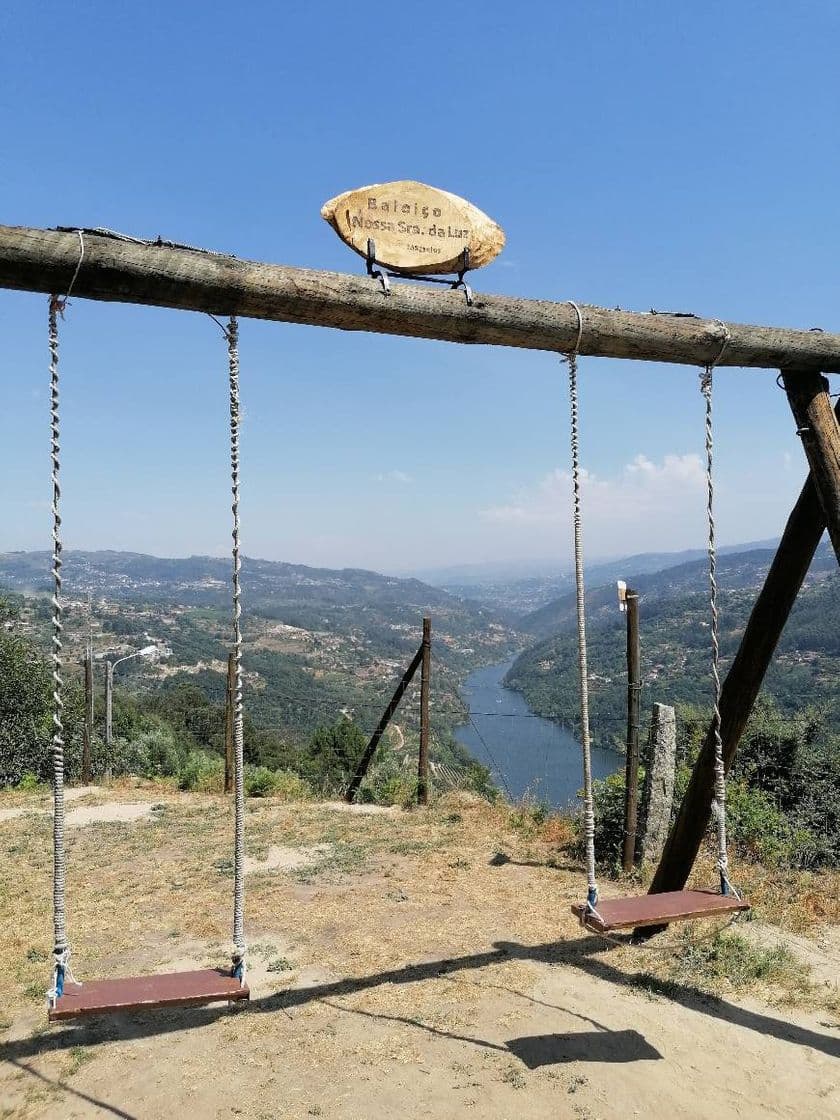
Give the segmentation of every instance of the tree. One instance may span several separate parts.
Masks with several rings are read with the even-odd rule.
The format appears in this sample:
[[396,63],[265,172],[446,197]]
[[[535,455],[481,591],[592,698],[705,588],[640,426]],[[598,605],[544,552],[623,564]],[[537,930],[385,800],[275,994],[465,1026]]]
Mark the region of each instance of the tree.
[[359,727],[349,719],[341,718],[334,725],[318,727],[313,734],[309,746],[310,757],[304,763],[305,776],[315,784],[321,784],[335,791],[346,787],[365,749],[366,739]]
[[[52,666],[27,642],[10,634],[0,633],[0,786],[17,784],[26,773],[34,774],[39,780],[48,780],[51,774],[52,710]],[[65,768],[68,777],[76,776],[80,770],[83,697],[78,681],[65,681],[63,715],[65,750]]]

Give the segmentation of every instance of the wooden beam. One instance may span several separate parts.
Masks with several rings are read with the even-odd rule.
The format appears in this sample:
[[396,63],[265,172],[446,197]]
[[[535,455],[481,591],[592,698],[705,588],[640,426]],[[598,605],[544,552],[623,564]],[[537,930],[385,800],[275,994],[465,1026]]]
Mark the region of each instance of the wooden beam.
[[[85,298],[191,310],[394,335],[567,353],[578,338],[578,316],[572,304],[476,294],[472,306],[467,306],[463,292],[413,284],[392,284],[389,296],[374,278],[245,261],[230,256],[161,243],[150,243],[91,231],[83,232],[84,257],[77,273],[82,243],[77,232],[0,226],[0,287],[46,293],[65,294],[74,276],[73,295]],[[777,369],[784,367],[840,372],[840,338],[837,334],[727,323],[729,339],[723,352],[724,326],[719,321],[674,313],[640,313],[581,305],[583,323],[580,354],[701,366],[717,360],[719,365]]]
[[782,370],[783,382],[810,468],[811,476],[822,506],[829,534],[839,563],[840,559],[840,426],[831,406],[828,381],[815,371]]
[[[723,684],[720,707],[725,766],[729,769],[786,622],[826,527],[826,520],[813,478],[810,474],[789,518],[776,553],[748,621],[737,653]],[[714,744],[710,727],[699,755],[676,819],[672,827],[650,889],[651,894],[684,888],[712,816]],[[840,416],[839,401],[835,412]]]

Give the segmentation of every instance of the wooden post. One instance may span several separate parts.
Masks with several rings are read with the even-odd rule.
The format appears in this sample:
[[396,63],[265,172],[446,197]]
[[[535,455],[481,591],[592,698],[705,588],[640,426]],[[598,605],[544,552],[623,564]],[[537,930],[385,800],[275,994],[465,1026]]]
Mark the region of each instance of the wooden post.
[[112,728],[112,705],[114,670],[114,664],[113,660],[107,660],[106,665],[105,696],[105,739],[106,755],[104,773],[106,783],[111,782],[113,765],[112,752],[113,743]]
[[394,335],[506,346],[565,353],[578,345],[580,354],[703,366],[712,360],[722,366],[778,369],[782,366],[840,372],[840,336],[831,333],[726,323],[729,340],[721,355],[724,328],[719,321],[686,315],[632,312],[583,305],[583,332],[572,304],[475,293],[472,306],[466,308],[463,292],[431,290],[416,284],[392,283],[387,297],[378,282],[366,276],[303,269],[243,260],[225,254],[197,251],[162,242],[148,243],[83,230],[84,258],[77,272],[82,250],[77,232],[0,226],[0,287],[47,293],[64,291],[73,277],[75,297],[175,308]]
[[[723,684],[721,699],[721,729],[725,766],[729,768],[785,624],[826,527],[826,519],[813,478],[809,475],[787,523],[778,548],[748,621],[737,653]],[[714,743],[710,728],[701,750],[677,817],[671,830],[650,889],[651,893],[678,890],[685,886],[710,820],[714,781],[713,773]],[[839,401],[834,414],[840,415]]]
[[84,688],[85,696],[84,727],[81,778],[82,784],[88,784],[92,781],[91,768],[91,757],[94,728],[93,660],[92,646],[88,644],[86,651],[84,663]]
[[626,873],[632,870],[635,864],[638,794],[640,699],[641,686],[640,665],[639,608],[638,593],[628,588],[625,594],[627,633],[626,655],[628,676],[627,691],[627,716],[623,858],[623,869]]
[[345,794],[345,799],[348,803],[352,803],[365,776],[372,760],[381,737],[389,723],[405,692],[421,663],[423,651],[422,645],[418,650],[400,681],[373,734],[358,765]]
[[431,618],[423,617],[423,636],[421,648],[422,659],[421,676],[420,720],[420,739],[418,761],[418,777],[417,800],[418,805],[427,805],[429,798],[429,719],[431,640]]
[[831,406],[828,380],[814,371],[784,369],[782,373],[783,382],[810,468],[811,476],[823,509],[830,538],[840,564],[840,427]]
[[230,653],[228,659],[225,700],[225,758],[224,781],[224,793],[229,794],[233,793],[234,779],[234,729],[236,674],[236,659],[234,653]]

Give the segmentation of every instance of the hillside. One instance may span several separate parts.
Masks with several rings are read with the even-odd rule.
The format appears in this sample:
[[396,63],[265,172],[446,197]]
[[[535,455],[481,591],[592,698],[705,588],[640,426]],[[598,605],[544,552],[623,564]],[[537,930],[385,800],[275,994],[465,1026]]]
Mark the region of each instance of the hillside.
[[[493,564],[429,571],[421,574],[426,581],[459,597],[474,601],[502,614],[516,625],[521,617],[549,607],[554,600],[574,589],[574,570],[570,564],[541,562],[530,566]],[[705,550],[694,549],[675,552],[653,552],[622,556],[607,560],[595,560],[587,564],[587,580],[592,587],[627,577],[629,572],[639,576],[680,567],[705,558]],[[775,548],[776,541],[764,541],[722,546],[717,550],[720,557]]]
[[[288,759],[282,743],[297,750],[318,728],[350,715],[365,735],[372,731],[398,680],[420,643],[422,615],[431,614],[433,626],[433,729],[439,750],[454,750],[450,729],[463,707],[458,690],[464,675],[477,665],[504,659],[522,641],[488,610],[412,579],[398,579],[360,570],[337,571],[244,558],[242,570],[244,658],[246,711],[253,727],[273,735],[270,755],[252,759],[278,764]],[[70,551],[64,554],[65,662],[69,679],[76,677],[91,630],[96,655],[121,656],[152,642],[170,653],[155,665],[132,660],[119,668],[118,697],[133,695],[163,717],[176,710],[183,723],[190,708],[222,704],[231,631],[230,560],[213,558],[163,559],[138,554]],[[5,629],[47,651],[50,632],[50,556],[46,553],[8,553],[0,556],[0,586],[15,603]],[[417,733],[419,677],[399,711],[399,721],[409,735]],[[221,730],[218,711],[212,715],[214,731],[201,739],[216,743]],[[140,726],[128,720],[121,734]],[[270,750],[264,738],[257,752]]]
[[[643,713],[652,701],[708,707],[710,694],[707,572],[704,562],[691,563],[631,580],[640,595],[643,695]],[[786,627],[765,683],[765,694],[773,699],[783,713],[794,714],[812,706],[824,711],[830,728],[836,728],[840,710],[840,578],[832,552],[822,546]],[[519,656],[505,682],[521,691],[536,712],[578,726],[577,658],[574,596],[567,596],[520,620],[519,626],[538,636],[553,632]],[[614,584],[588,591],[587,607],[592,724],[595,741],[619,746],[623,741],[626,706],[625,620],[618,610]],[[722,665],[724,673],[735,652],[770,557],[770,552],[751,552],[722,558],[719,567]]]
[[[587,569],[587,620],[596,621],[617,610],[615,580],[621,578],[638,591],[648,605],[663,599],[675,599],[684,594],[708,594],[708,560],[705,554],[698,558],[665,566],[656,570],[646,567],[640,569],[633,566],[632,558],[608,568],[597,566]],[[745,551],[718,553],[717,579],[720,590],[758,590],[763,582],[775,551],[771,548],[751,548]],[[573,589],[568,593],[553,599],[541,607],[517,618],[517,628],[538,638],[545,638],[576,625],[576,597]],[[836,571],[838,564],[827,540],[818,549],[809,573],[809,581],[817,580]]]

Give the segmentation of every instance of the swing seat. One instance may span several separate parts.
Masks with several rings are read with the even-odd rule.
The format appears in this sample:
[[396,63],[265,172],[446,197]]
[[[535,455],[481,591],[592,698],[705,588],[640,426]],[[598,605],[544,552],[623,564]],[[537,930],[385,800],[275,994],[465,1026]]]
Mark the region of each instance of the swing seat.
[[600,900],[596,906],[598,917],[588,912],[585,904],[572,904],[571,911],[587,928],[604,933],[631,928],[671,924],[675,922],[720,916],[750,909],[750,904],[732,895],[724,895],[711,890],[685,890],[631,897]]
[[102,1014],[170,1008],[201,1006],[222,1001],[249,1000],[250,990],[220,968],[86,982],[82,984],[66,982],[63,994],[48,1011],[49,1022]]

